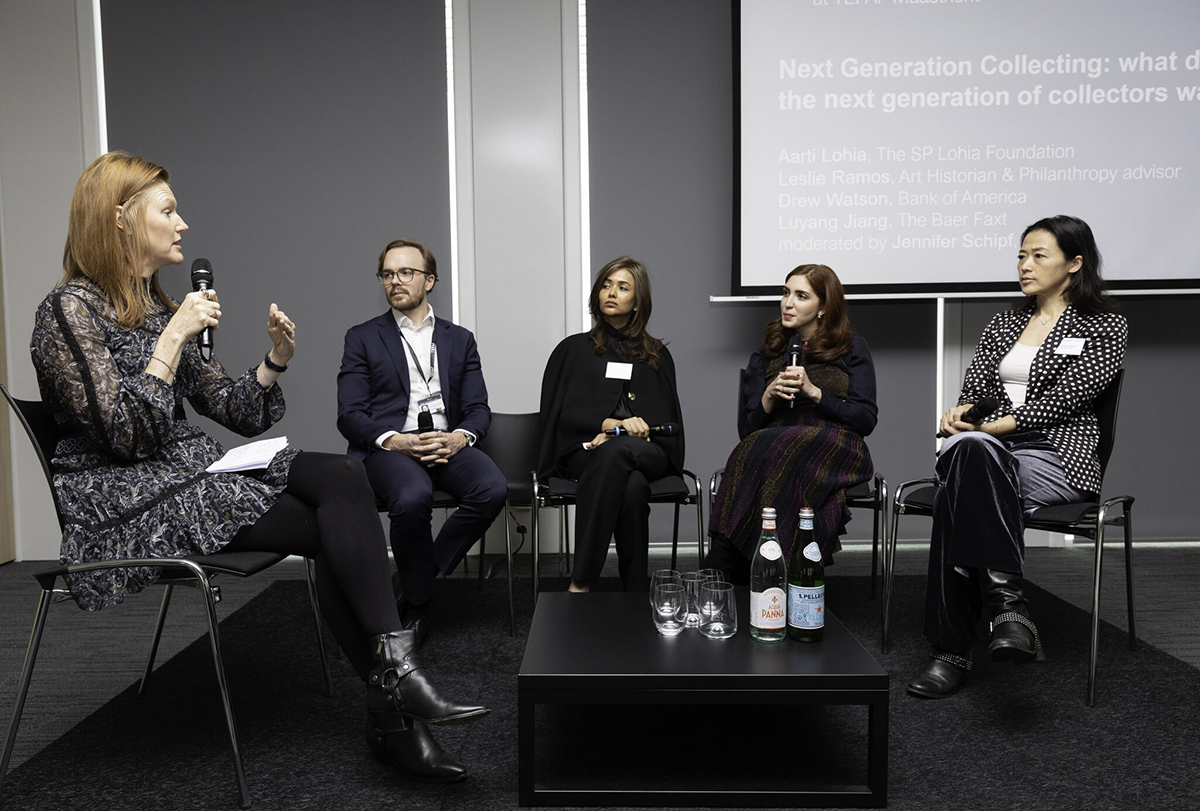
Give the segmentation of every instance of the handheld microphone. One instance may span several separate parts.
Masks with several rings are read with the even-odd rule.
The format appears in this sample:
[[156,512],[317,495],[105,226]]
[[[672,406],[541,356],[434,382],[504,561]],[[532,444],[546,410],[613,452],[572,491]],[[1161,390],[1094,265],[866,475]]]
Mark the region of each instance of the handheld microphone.
[[[661,425],[648,427],[651,434],[667,437],[672,437],[678,435],[680,431],[680,425],[672,423],[666,423]],[[604,431],[606,435],[613,436],[628,435],[629,432],[618,426]]]
[[998,398],[990,396],[985,396],[964,413],[960,419],[965,422],[974,423],[978,423],[993,412],[999,407],[999,402]]
[[[191,280],[194,291],[202,291],[212,289],[213,285],[213,275],[211,263],[205,258],[198,258],[193,261],[191,271]],[[211,358],[213,347],[213,336],[211,327],[205,327],[196,338],[202,359],[208,362]]]
[[421,433],[432,432],[434,429],[432,414],[427,407],[422,407],[418,415],[418,431]]
[[[984,396],[979,402],[972,405],[960,418],[961,421],[971,423],[978,423],[993,412],[999,407],[999,402],[998,398],[991,396]],[[939,431],[935,436],[942,437],[946,436]]]
[[[789,356],[789,366],[801,366],[803,357],[803,339],[798,335],[793,335],[789,342],[787,351]],[[788,403],[788,409],[793,409],[795,405],[795,398]]]

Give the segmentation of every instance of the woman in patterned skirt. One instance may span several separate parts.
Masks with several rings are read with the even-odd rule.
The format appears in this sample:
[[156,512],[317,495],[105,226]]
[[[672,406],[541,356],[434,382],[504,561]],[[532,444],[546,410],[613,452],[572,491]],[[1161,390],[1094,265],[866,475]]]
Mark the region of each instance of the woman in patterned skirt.
[[[204,359],[192,338],[219,323],[221,307],[215,290],[190,293],[176,304],[159,286],[158,269],[183,262],[181,240],[188,227],[179,215],[165,169],[127,153],[111,152],[95,160],[80,178],[72,200],[62,282],[39,306],[30,347],[42,398],[53,413],[61,435],[51,464],[65,524],[60,557],[64,564],[133,557],[175,557],[224,549],[272,551],[314,558],[322,613],[352,665],[368,685],[367,739],[373,751],[415,779],[444,782],[462,778],[464,769],[441,751],[425,724],[461,723],[487,714],[487,708],[458,704],[442,696],[414,657],[415,633],[402,627],[392,594],[386,548],[371,489],[360,461],[346,457],[284,449],[262,470],[245,473],[208,473],[206,468],[223,455],[219,443],[185,418],[184,399],[199,413],[245,436],[259,435],[284,415],[284,399],[277,382],[295,350],[295,324],[272,303],[266,326],[272,345],[262,363],[231,379],[216,358]],[[82,609],[99,610],[156,581],[158,568],[104,570],[67,578],[73,596]]]
[[[741,402],[745,426],[724,470],[708,529],[713,542],[705,564],[723,570],[729,580],[740,583],[748,580],[749,558],[755,552],[762,507],[775,507],[785,556],[790,553],[802,506],[815,511],[814,531],[827,563],[840,546],[838,539],[850,517],[844,490],[873,476],[872,461],[863,438],[873,432],[877,419],[875,372],[866,340],[850,331],[843,287],[834,271],[825,265],[800,265],[786,276],[781,301],[781,315],[764,328],[762,347],[751,356],[745,373]],[[800,342],[800,364],[790,365],[789,343]]]
[[[992,661],[1028,661],[1045,657],[1022,590],[1024,517],[1038,507],[1091,498],[1099,492],[1098,423],[1092,404],[1120,369],[1127,341],[1127,325],[1107,294],[1100,273],[1101,258],[1089,225],[1076,218],[1062,215],[1040,220],[1024,230],[1017,266],[1020,287],[1027,297],[1022,306],[994,317],[983,333],[965,377],[958,404],[941,416],[938,434],[945,437],[935,468],[937,481],[928,573],[924,632],[933,646],[924,668],[907,687],[915,696],[940,699],[959,690],[969,672],[977,621],[985,605],[993,618],[989,654]],[[990,396],[1000,405],[977,421],[966,422],[968,408]]]

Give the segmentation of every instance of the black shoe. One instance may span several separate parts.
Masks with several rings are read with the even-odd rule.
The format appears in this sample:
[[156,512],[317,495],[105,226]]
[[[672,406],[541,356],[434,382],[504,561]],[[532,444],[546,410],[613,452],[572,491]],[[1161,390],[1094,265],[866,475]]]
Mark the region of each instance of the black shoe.
[[483,706],[459,704],[444,697],[432,683],[415,655],[416,643],[414,630],[405,630],[372,636],[373,656],[367,682],[368,712],[395,712],[412,719],[438,725],[465,723],[479,719],[491,711]]
[[972,664],[970,656],[965,657],[933,649],[930,653],[924,668],[909,684],[907,688],[909,692],[925,698],[938,699],[947,697],[957,692],[964,682]]
[[995,662],[1018,662],[1045,659],[1036,627],[1030,618],[1028,604],[1023,594],[1021,574],[988,569],[983,571],[986,605],[992,614],[992,640],[989,646],[989,656]]
[[392,765],[408,777],[424,782],[437,783],[455,782],[466,777],[466,772],[463,766],[448,756],[433,737],[427,725],[420,721],[408,720],[397,713],[369,713],[366,728],[367,744],[376,756]]

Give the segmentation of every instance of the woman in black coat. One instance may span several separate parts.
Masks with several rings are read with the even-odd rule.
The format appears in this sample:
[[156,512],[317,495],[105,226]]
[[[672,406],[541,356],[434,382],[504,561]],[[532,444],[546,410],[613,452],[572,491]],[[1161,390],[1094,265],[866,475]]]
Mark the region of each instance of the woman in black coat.
[[[557,476],[578,482],[576,505],[576,552],[570,591],[585,592],[599,577],[610,541],[615,535],[621,579],[626,591],[647,588],[650,482],[682,471],[684,446],[673,359],[663,343],[645,332],[652,310],[650,283],[645,266],[626,255],[606,264],[597,275],[588,303],[595,324],[589,332],[569,336],[556,347],[547,364],[541,389],[539,477]],[[651,432],[651,428],[670,424],[678,427],[674,436]]]

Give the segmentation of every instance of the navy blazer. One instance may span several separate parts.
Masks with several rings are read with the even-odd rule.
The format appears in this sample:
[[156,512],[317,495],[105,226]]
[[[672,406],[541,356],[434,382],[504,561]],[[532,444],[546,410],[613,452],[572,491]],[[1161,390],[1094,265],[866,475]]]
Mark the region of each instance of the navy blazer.
[[[390,310],[347,331],[345,338],[343,359],[338,375],[338,429],[349,441],[348,454],[361,460],[376,448],[374,440],[388,431],[402,431],[410,404],[410,385],[407,352],[394,316]],[[487,393],[476,343],[471,331],[435,316],[434,337],[440,384],[450,430],[463,429],[483,440],[490,423],[491,413],[487,403]]]

